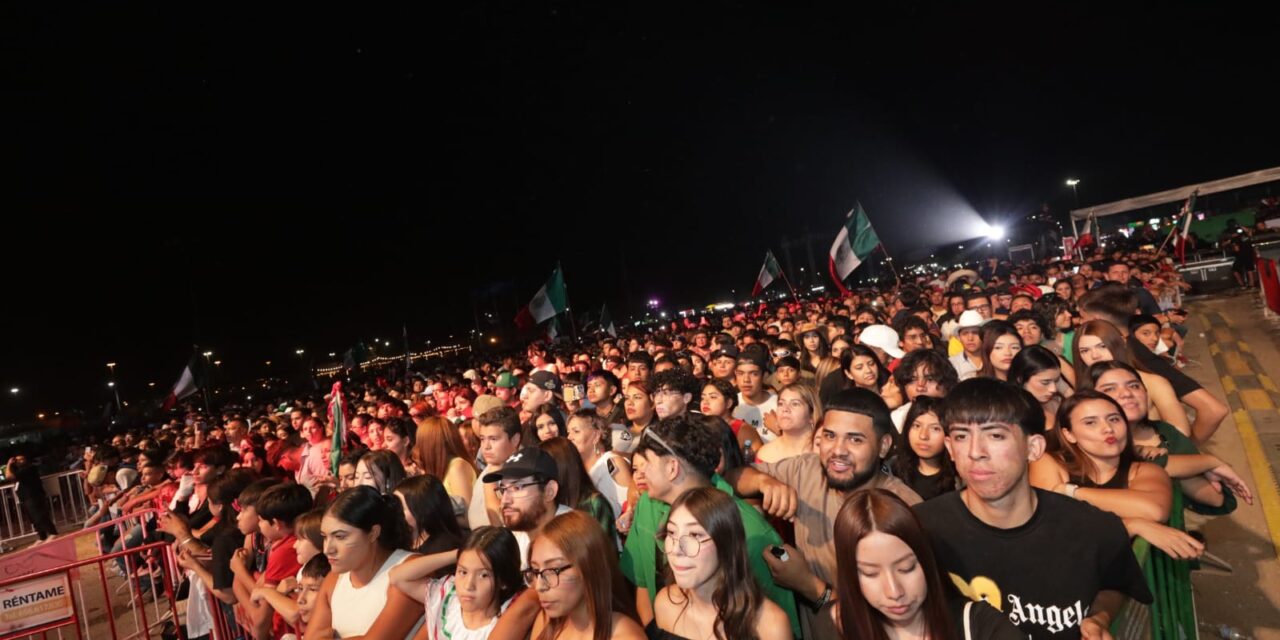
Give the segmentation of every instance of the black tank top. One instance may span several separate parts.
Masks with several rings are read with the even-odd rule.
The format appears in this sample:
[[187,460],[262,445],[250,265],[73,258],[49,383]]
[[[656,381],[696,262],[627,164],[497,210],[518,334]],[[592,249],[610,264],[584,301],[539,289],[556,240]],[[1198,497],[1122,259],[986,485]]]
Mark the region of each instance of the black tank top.
[[1087,477],[1072,477],[1071,482],[1083,488],[1122,489],[1128,489],[1129,471],[1132,460],[1125,454],[1121,459],[1116,471],[1112,478],[1102,484],[1097,484]]

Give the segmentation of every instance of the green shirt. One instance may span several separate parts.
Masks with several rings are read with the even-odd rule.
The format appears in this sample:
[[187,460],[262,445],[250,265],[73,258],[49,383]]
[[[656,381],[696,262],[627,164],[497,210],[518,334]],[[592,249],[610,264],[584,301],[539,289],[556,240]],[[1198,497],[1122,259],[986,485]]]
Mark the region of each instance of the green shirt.
[[[1155,421],[1153,424],[1160,438],[1160,446],[1168,452],[1152,461],[1162,467],[1166,467],[1169,455],[1196,455],[1201,453],[1192,440],[1165,421]],[[1219,506],[1206,505],[1195,501],[1184,495],[1184,504],[1187,509],[1203,515],[1224,515],[1232,513],[1238,506],[1237,500],[1229,488],[1222,486],[1223,504]]]
[[[670,505],[652,498],[646,492],[641,495],[635,508],[632,525],[626,540],[620,562],[623,573],[635,586],[647,588],[651,603],[664,584],[658,573],[659,550],[656,535],[668,516]],[[735,500],[742,518],[746,539],[746,551],[750,567],[765,596],[782,608],[790,620],[794,637],[801,638],[801,627],[793,592],[776,584],[762,555],[768,547],[783,544],[782,539],[758,510],[735,496]],[[712,485],[730,495],[734,495],[732,488],[717,475],[712,478]]]

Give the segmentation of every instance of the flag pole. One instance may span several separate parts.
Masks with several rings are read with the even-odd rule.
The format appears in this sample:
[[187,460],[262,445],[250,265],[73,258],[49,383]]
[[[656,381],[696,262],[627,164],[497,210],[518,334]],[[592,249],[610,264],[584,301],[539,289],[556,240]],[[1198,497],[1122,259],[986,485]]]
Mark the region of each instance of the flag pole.
[[879,243],[877,247],[883,254],[895,278],[895,282],[900,289],[901,286],[901,280],[893,265],[892,260],[884,246],[883,243]]
[[557,263],[557,269],[560,273],[562,281],[564,281],[565,295],[565,300],[566,312],[569,317],[573,339],[576,344],[578,341],[578,336],[576,328],[576,323],[573,316],[572,309],[568,293],[567,281],[564,277],[564,272],[559,261]]
[[779,272],[787,286],[790,291],[794,301],[798,302],[798,297],[796,292],[794,288],[789,281],[784,271],[780,267]]

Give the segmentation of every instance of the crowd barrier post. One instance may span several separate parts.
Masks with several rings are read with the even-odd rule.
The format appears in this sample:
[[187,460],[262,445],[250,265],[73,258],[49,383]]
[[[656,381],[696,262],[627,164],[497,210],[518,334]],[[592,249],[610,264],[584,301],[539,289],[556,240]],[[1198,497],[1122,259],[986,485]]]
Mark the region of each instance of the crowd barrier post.
[[[1148,606],[1129,600],[1111,626],[1111,632],[1116,640],[1136,640],[1148,638],[1155,640],[1185,640],[1197,638],[1198,632],[1191,578],[1191,562],[1173,558],[1141,538],[1136,538],[1133,544],[1133,551],[1141,566],[1154,601]],[[1173,498],[1168,526],[1185,531],[1182,494],[1176,482],[1173,487]]]

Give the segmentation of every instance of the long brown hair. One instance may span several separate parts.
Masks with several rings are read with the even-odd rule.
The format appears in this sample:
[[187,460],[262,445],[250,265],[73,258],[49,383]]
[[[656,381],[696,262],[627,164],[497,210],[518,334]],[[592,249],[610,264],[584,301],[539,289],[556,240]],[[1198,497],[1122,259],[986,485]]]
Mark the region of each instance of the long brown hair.
[[581,507],[583,502],[598,492],[586,471],[582,458],[574,445],[567,438],[557,437],[538,443],[539,448],[548,453],[556,462],[558,474],[558,486],[556,502],[570,508],[577,509]]
[[927,592],[922,608],[926,629],[925,635],[933,640],[954,640],[954,628],[948,608],[940,572],[927,535],[909,506],[893,493],[880,489],[864,489],[855,492],[847,499],[837,515],[834,525],[835,538],[841,542],[836,546],[839,616],[843,637],[864,640],[887,640],[888,636],[884,628],[883,614],[867,602],[861,590],[857,565],[858,541],[874,532],[880,532],[897,537],[911,548],[926,579]]
[[417,427],[415,444],[411,453],[411,458],[423,474],[435,476],[437,478],[446,478],[449,464],[454,457],[466,459],[466,450],[456,427],[443,417],[431,416],[421,420]]
[[1114,325],[1105,320],[1091,320],[1081,325],[1075,332],[1075,336],[1072,347],[1073,364],[1077,381],[1089,379],[1088,367],[1080,356],[1079,347],[1082,337],[1090,336],[1099,338],[1108,349],[1114,360],[1128,364],[1140,372],[1151,372],[1132,356],[1124,337]]
[[[745,530],[735,499],[714,487],[704,487],[683,493],[671,506],[669,514],[683,506],[706,531],[715,544],[716,557],[719,565],[717,572],[718,581],[712,596],[712,603],[716,610],[715,637],[721,640],[735,639],[752,640],[758,637],[755,626],[765,596],[751,574],[745,543]],[[681,616],[690,602],[688,594],[671,580],[667,580],[671,586],[667,598],[679,591],[684,598]],[[658,530],[665,533],[665,521]]]
[[[1059,408],[1056,418],[1056,435],[1059,441],[1059,449],[1053,455],[1066,469],[1070,478],[1088,478],[1096,482],[1094,477],[1098,469],[1089,456],[1078,445],[1067,440],[1065,433],[1072,430],[1071,415],[1082,403],[1092,400],[1108,401],[1124,418],[1126,412],[1116,400],[1105,394],[1092,388],[1079,390],[1064,401]],[[1122,458],[1127,457],[1130,462],[1134,459],[1132,439],[1128,431],[1128,422],[1126,418],[1125,447],[1121,454]]]
[[[585,589],[584,597],[593,626],[593,640],[608,640],[612,634],[612,616],[615,611],[637,621],[634,590],[628,588],[619,568],[614,543],[605,534],[599,523],[583,512],[574,510],[555,517],[546,525],[530,547],[530,558],[533,546],[551,544],[558,548],[581,575]],[[564,618],[549,620],[538,640],[552,640],[560,634],[567,622]]]

